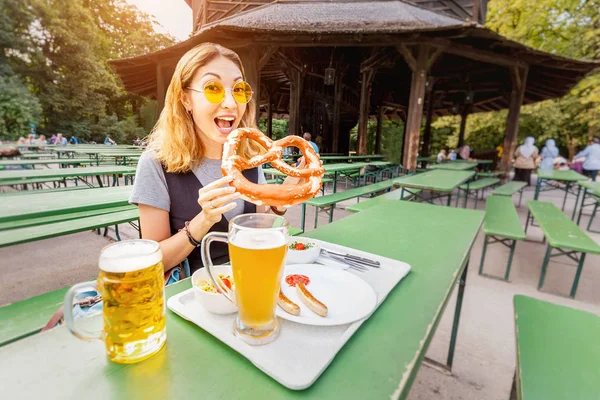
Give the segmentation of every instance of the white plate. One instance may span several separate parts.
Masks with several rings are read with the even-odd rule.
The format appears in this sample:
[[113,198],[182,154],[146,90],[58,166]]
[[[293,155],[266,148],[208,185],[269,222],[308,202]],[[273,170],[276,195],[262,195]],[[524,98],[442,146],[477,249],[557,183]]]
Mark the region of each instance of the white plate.
[[[301,324],[321,326],[331,326],[347,324],[368,317],[373,311],[377,304],[377,296],[372,287],[364,280],[348,272],[313,264],[295,264],[285,266],[284,274],[282,279],[281,288],[285,295],[292,301],[300,306],[301,311],[299,316],[290,315],[277,305],[276,315],[281,318]],[[314,296],[328,307],[328,313],[326,317],[320,317],[309,309],[296,294],[296,288],[289,286],[284,279],[291,274],[299,274],[309,276],[310,282],[307,288]]]

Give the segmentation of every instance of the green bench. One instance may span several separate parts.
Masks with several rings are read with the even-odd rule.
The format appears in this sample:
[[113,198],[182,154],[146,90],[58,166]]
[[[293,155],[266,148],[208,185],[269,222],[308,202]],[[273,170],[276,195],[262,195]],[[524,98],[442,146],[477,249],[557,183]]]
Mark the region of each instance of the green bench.
[[477,172],[476,175],[479,179],[480,177],[482,178],[491,177],[493,178],[501,176],[505,174],[501,171],[491,171],[489,172]]
[[[479,274],[488,277],[508,281],[513,257],[517,240],[525,240],[526,236],[511,198],[503,196],[495,196],[493,195],[487,198],[484,226],[484,232],[485,236],[480,265]],[[509,248],[510,252],[504,278],[501,278],[483,273],[483,267],[488,244],[493,244],[500,243]]]
[[301,228],[304,232],[305,228],[306,206],[309,205],[316,207],[315,214],[314,228],[316,228],[318,224],[318,218],[319,212],[324,211],[329,215],[329,222],[332,222],[334,210],[337,203],[350,199],[355,198],[359,200],[360,196],[369,195],[381,191],[388,191],[394,184],[394,180],[387,180],[373,184],[359,187],[358,187],[341,192],[338,192],[323,196],[313,198],[302,203]]
[[[412,192],[399,190],[394,190],[375,197],[359,203],[346,207],[345,208],[346,211],[355,212],[359,212],[364,210],[381,204],[388,201],[411,200],[415,195],[421,191],[415,188]],[[403,191],[405,193],[402,195]]]
[[468,207],[467,206],[467,200],[469,196],[474,194],[475,198],[475,202],[474,209],[477,209],[478,202],[479,196],[479,191],[482,191],[482,199],[485,189],[486,189],[495,185],[501,181],[497,178],[484,178],[468,182],[459,186],[456,201],[456,206],[458,206],[459,200],[461,196],[461,191],[465,193],[464,208]]
[[55,291],[47,293],[25,300],[1,306],[0,307],[0,320],[4,322],[0,326],[0,347],[40,332],[54,314],[63,303],[65,294],[70,287],[66,287]]
[[35,178],[33,179],[12,179],[4,180],[0,181],[0,186],[14,186],[23,185],[26,191],[27,189],[27,185],[38,185],[38,187],[45,183],[53,183],[53,187],[56,188],[56,183],[58,183],[59,188],[61,183],[66,186],[66,178]]
[[[579,225],[581,217],[583,213],[584,208],[589,207],[593,208],[587,227],[587,231],[596,233],[600,233],[600,230],[592,230],[591,227],[597,213],[597,210],[600,204],[600,182],[583,181],[585,182],[578,182],[579,186],[584,188],[584,190],[577,220],[577,225]],[[589,200],[589,202],[585,202]]]
[[[69,186],[65,187],[61,187],[49,189],[39,189],[37,193],[48,193],[68,191],[84,189],[89,189],[89,186]],[[32,190],[18,190],[20,191],[14,190],[16,191],[4,192],[0,192],[0,198],[4,197],[13,196],[32,194]]]
[[600,358],[600,348],[597,344],[600,336],[600,317],[593,313],[559,305],[517,294],[514,298],[514,313],[516,348],[516,369],[512,393],[514,398],[520,400],[553,400],[598,399],[600,392],[600,370],[598,362]]
[[[64,220],[57,222],[0,231],[0,248],[18,244],[36,241],[94,229],[105,228],[112,225],[115,225],[117,239],[120,240],[117,224],[132,222],[139,219],[139,212],[136,206],[131,206],[130,210],[114,212],[76,219]],[[109,208],[104,210],[111,210]]]
[[521,205],[523,190],[527,184],[526,182],[516,181],[512,181],[507,183],[500,186],[492,191],[492,195],[505,196],[511,196],[518,191],[520,193],[519,200],[519,208]]
[[[544,281],[550,257],[565,256],[578,263],[577,270],[571,290],[570,297],[574,299],[584,262],[586,253],[600,254],[600,246],[593,240],[573,221],[552,203],[543,201],[531,200],[526,201],[529,210],[525,230],[526,233],[530,220],[536,220],[544,234],[544,240],[548,241],[547,249],[545,254],[538,286],[538,291],[542,288]],[[552,255],[553,249],[558,251]]]

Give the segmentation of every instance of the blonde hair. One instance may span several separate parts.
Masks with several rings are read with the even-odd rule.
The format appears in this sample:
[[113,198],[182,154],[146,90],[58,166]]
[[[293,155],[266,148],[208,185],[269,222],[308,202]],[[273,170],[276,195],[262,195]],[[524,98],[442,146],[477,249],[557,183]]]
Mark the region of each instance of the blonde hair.
[[[204,159],[205,148],[200,138],[196,133],[193,120],[181,100],[183,92],[191,83],[197,70],[220,56],[230,60],[241,70],[244,81],[246,76],[240,57],[233,51],[217,44],[211,43],[203,43],[190,50],[179,60],[166,93],[165,104],[157,122],[148,138],[148,149],[154,152],[157,159],[161,162],[168,172],[181,173],[190,171]],[[263,148],[253,141],[243,140],[237,153],[246,158],[265,152]],[[253,98],[247,105],[245,112],[240,121],[239,127],[255,127],[255,99]]]

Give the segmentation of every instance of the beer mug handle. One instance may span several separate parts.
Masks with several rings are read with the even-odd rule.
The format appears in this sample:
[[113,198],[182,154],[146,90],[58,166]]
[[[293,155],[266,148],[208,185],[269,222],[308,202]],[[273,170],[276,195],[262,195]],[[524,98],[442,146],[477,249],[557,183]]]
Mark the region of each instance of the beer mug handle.
[[97,284],[96,280],[91,282],[86,282],[77,284],[70,288],[66,294],[63,309],[64,307],[64,319],[67,326],[73,335],[81,339],[89,341],[96,340],[103,340],[103,332],[87,332],[75,327],[74,321],[73,310],[74,300],[75,296],[81,292],[89,291],[92,290],[97,291]]
[[210,255],[210,244],[214,241],[228,243],[228,234],[220,232],[210,232],[203,237],[201,244],[201,257],[203,264],[207,269],[208,274],[211,280],[219,292],[224,295],[229,300],[235,305],[235,300],[233,299],[232,292],[224,285],[217,282],[218,278],[220,280],[213,272],[213,264]]

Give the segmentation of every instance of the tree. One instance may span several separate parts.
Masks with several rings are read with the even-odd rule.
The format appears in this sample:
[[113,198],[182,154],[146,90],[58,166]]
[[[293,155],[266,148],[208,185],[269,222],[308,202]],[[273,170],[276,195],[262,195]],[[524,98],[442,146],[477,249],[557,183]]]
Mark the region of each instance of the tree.
[[29,132],[29,123],[38,121],[41,111],[41,107],[36,97],[32,95],[26,86],[15,76],[0,76],[0,137],[16,140],[21,136],[26,136]]

